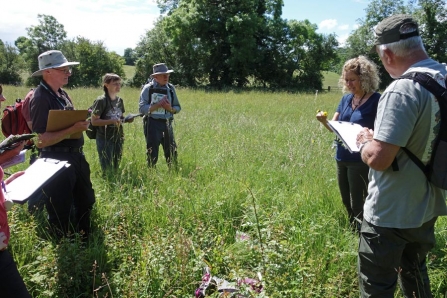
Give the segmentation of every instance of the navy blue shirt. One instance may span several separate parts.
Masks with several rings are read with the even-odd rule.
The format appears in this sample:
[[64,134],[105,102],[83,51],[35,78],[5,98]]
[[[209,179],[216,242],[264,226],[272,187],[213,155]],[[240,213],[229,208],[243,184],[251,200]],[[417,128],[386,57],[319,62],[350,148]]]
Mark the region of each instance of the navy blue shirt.
[[[380,98],[380,93],[374,92],[369,98],[366,102],[353,111],[352,106],[352,100],[354,95],[350,93],[343,96],[336,111],[339,113],[338,121],[346,121],[356,123],[362,126],[370,129],[374,129],[374,123],[376,116],[378,103]],[[335,157],[336,161],[362,162],[361,158],[360,153],[351,153],[348,149],[344,147],[341,141],[337,141],[337,149]]]

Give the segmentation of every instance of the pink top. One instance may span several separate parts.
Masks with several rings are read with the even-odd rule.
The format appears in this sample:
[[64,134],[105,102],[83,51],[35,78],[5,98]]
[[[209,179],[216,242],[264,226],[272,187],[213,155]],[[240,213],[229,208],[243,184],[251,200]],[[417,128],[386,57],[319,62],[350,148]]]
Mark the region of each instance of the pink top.
[[[3,188],[1,188],[0,195],[0,232],[4,232],[7,238],[3,243],[8,244],[10,236],[10,232],[8,224],[7,213],[4,203],[5,203],[5,198],[3,190]],[[0,166],[0,180],[3,181],[4,173],[2,168]]]

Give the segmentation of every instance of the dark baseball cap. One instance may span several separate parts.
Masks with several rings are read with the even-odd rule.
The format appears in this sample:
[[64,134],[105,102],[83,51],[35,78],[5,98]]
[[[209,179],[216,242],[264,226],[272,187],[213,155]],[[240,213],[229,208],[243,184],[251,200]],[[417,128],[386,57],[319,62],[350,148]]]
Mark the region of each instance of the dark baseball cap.
[[[409,15],[403,14],[396,14],[385,19],[380,22],[375,29],[375,41],[371,51],[374,52],[376,45],[387,44],[395,42],[419,35],[418,25],[416,21]],[[416,29],[415,31],[407,33],[401,33],[401,28],[405,25],[413,25]]]

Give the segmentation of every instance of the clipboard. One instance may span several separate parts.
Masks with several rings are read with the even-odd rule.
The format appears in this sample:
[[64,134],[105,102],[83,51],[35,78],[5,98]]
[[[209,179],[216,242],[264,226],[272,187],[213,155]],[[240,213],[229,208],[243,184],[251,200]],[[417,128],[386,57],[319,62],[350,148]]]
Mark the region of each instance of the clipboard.
[[[54,132],[62,130],[67,128],[71,126],[77,122],[86,120],[88,116],[88,110],[49,110],[46,132]],[[70,135],[70,139],[79,139],[82,135],[82,131]]]
[[36,136],[36,134],[23,134],[21,135],[11,135],[9,136],[4,140],[0,143],[0,150],[10,150],[14,148],[14,146],[13,145],[17,143],[22,141],[29,140]]
[[24,174],[18,177],[6,186],[5,196],[14,202],[14,203],[23,204],[34,194],[39,191],[59,173],[71,165],[67,161],[63,161],[47,158],[39,158],[30,166],[26,169]]
[[141,117],[144,115],[140,113],[136,114],[129,114],[123,119],[122,120],[123,123],[126,123],[133,119],[137,117]]
[[359,152],[359,148],[357,147],[356,140],[358,133],[360,133],[363,128],[361,125],[352,122],[342,121],[328,121],[328,125],[330,126],[332,130],[339,138],[343,143],[346,148],[352,153]]
[[[165,88],[152,88],[154,89],[150,90],[150,104],[152,105],[157,103],[162,100],[162,98],[168,94],[167,91],[169,91]],[[150,113],[153,114],[164,115],[166,112],[164,108],[161,107]]]

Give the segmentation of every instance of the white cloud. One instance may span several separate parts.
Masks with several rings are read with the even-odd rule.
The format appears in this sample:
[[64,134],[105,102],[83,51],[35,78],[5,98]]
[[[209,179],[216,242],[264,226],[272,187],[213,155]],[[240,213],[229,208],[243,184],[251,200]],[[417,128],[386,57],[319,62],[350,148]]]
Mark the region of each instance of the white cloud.
[[349,25],[347,24],[343,25],[338,26],[338,29],[344,31],[349,30]]
[[336,27],[337,25],[337,20],[335,19],[326,19],[328,20],[324,20],[321,22],[320,23],[318,27],[320,28],[318,29],[331,29]]
[[79,36],[95,41],[102,41],[109,51],[115,51],[122,56],[125,48],[134,48],[142,36],[153,27],[153,23],[159,17],[159,10],[156,6],[155,0],[99,0],[95,1],[83,0],[70,1],[48,0],[27,0],[19,1],[15,0],[2,7],[2,15],[0,19],[0,38],[5,42],[13,43],[20,36],[27,36],[26,28],[38,25],[37,14],[53,15],[59,23],[63,25],[69,39]]
[[345,34],[338,36],[337,37],[338,43],[339,41],[339,46],[344,46],[350,34],[349,33],[345,33]]

